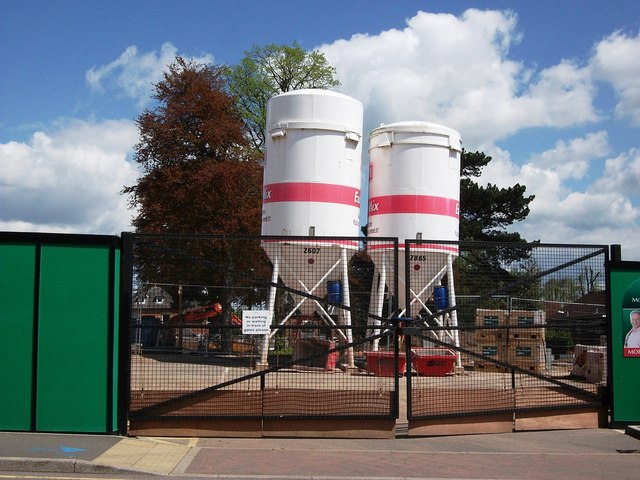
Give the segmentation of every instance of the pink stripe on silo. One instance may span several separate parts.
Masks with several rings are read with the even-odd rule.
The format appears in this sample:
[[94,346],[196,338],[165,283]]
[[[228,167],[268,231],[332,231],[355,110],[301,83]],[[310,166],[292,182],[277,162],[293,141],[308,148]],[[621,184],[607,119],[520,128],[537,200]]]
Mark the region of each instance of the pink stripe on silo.
[[264,186],[263,191],[263,203],[286,202],[322,202],[326,203],[343,204],[360,208],[360,189],[342,185],[317,183],[297,182],[288,182],[286,183],[277,183]]
[[[410,248],[412,252],[421,252],[423,251],[432,252],[436,251],[458,253],[460,248],[457,245],[453,244],[421,243],[413,243]],[[379,244],[369,244],[367,248],[372,251],[393,249],[396,245],[392,243],[381,243]],[[401,243],[397,246],[402,252],[406,247],[405,243]],[[374,240],[375,240],[375,237],[370,237]]]
[[459,219],[459,204],[458,200],[442,197],[423,195],[389,195],[369,198],[368,216],[387,214],[429,214],[446,216]]

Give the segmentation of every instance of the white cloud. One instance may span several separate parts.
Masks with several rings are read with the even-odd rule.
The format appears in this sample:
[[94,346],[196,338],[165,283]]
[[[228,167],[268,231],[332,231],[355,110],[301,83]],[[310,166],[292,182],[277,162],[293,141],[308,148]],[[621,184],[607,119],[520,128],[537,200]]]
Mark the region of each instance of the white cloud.
[[489,146],[484,150],[494,158],[484,170],[480,180],[481,184],[489,182],[505,187],[520,183],[527,186],[526,195],[536,195],[530,206],[531,212],[525,221],[513,226],[512,230],[517,231],[528,240],[541,240],[546,243],[622,244],[626,246],[625,257],[631,256],[640,257],[640,247],[634,239],[640,234],[640,211],[633,203],[639,197],[634,191],[640,179],[640,155],[636,149],[605,161],[602,175],[581,191],[573,191],[568,184],[571,180],[590,174],[597,177],[600,168],[610,149],[606,133],[601,131],[576,138],[557,142],[553,148],[540,153],[533,154],[527,162],[519,166],[512,161],[508,152],[496,147]]
[[[12,141],[0,145],[0,230],[114,234],[131,229],[130,223],[133,213],[128,207],[128,198],[120,193],[123,187],[135,184],[139,174],[135,166],[128,160],[135,144],[140,140],[134,120],[107,120],[101,121],[59,120],[49,128],[38,129],[27,142]],[[163,72],[175,58],[178,50],[170,43],[164,43],[159,53],[155,52],[140,53],[135,46],[128,47],[119,58],[108,64],[90,69],[86,74],[86,80],[92,89],[106,94],[121,93],[136,100],[140,107],[149,100],[154,84],[161,80]],[[212,61],[212,56],[188,59],[203,63]]]
[[[633,254],[640,255],[640,245],[636,248],[634,239],[640,232],[640,195],[635,193],[640,182],[640,160],[637,149],[621,155],[614,154],[605,122],[610,112],[597,110],[594,103],[601,82],[610,83],[617,95],[616,115],[640,126],[640,38],[616,33],[595,44],[591,59],[583,62],[563,58],[554,64],[540,66],[526,65],[509,57],[509,50],[516,42],[526,42],[526,38],[518,32],[517,18],[513,13],[470,9],[458,16],[420,12],[406,21],[406,27],[367,35],[361,34],[320,47],[331,64],[336,66],[343,92],[362,101],[365,106],[365,129],[396,121],[421,120],[441,123],[460,131],[467,150],[483,150],[494,158],[484,170],[480,180],[506,187],[519,183],[527,186],[526,195],[535,195],[528,218],[513,227],[528,239],[540,239],[545,242],[611,244],[628,242]],[[514,162],[509,152],[496,146],[499,141],[528,129],[584,128],[598,122],[598,130],[567,137],[545,151],[530,154],[524,162]]]
[[[92,67],[86,73],[85,77],[87,82],[92,89],[100,93],[104,92],[106,88],[121,91],[125,96],[135,99],[139,106],[145,105],[149,100],[154,85],[161,81],[167,66],[173,62],[178,54],[177,48],[172,44],[168,42],[162,45],[159,54],[155,51],[140,53],[136,46],[130,46],[115,60],[105,65]],[[211,63],[214,58],[210,55],[205,55],[201,57],[192,57],[191,59],[200,63]]]
[[[525,196],[536,195],[530,206],[531,212],[527,218],[526,222],[515,225],[515,229],[520,231],[525,224],[537,223],[537,218],[542,222],[547,221],[548,211],[554,211],[561,199],[570,192],[563,183],[563,179],[558,171],[550,168],[543,168],[532,163],[526,163],[522,165],[516,165],[512,160],[508,152],[497,147],[489,146],[483,150],[492,157],[492,160],[483,171],[479,181],[481,185],[492,183],[501,188],[507,188],[519,183],[526,186]],[[541,238],[538,231],[533,239]]]
[[573,62],[563,59],[559,64],[542,70],[539,75],[533,78],[526,92],[522,96],[513,98],[516,124],[517,129],[542,126],[549,127],[563,127],[577,125],[598,120],[598,116],[593,105],[593,100],[596,92],[588,68],[583,68]]
[[584,137],[572,139],[568,141],[561,140],[556,143],[555,147],[540,154],[534,154],[531,158],[529,163],[534,166],[543,169],[547,169],[558,172],[558,175],[563,179],[573,178],[574,179],[581,179],[587,174],[590,162],[595,159],[601,158],[608,154],[610,149],[607,137],[607,132],[601,131],[594,133],[589,133]]
[[546,211],[546,219],[555,225],[561,224],[566,228],[574,229],[578,233],[589,229],[608,228],[616,228],[620,225],[626,225],[635,222],[638,217],[638,211],[634,209],[629,200],[616,192],[572,192],[557,204],[555,208]]
[[59,124],[49,132],[37,131],[27,143],[11,142],[0,144],[0,230],[40,231],[113,234],[130,229],[131,210],[127,209],[127,198],[119,193],[125,185],[133,185],[138,175],[136,168],[126,159],[137,140],[137,129],[134,122],[129,120],[112,120],[96,123],[75,120]]
[[532,202],[530,215],[527,220],[511,229],[518,232],[529,241],[539,239],[545,243],[582,244],[595,244],[606,245],[617,243],[625,245],[625,258],[640,258],[640,246],[635,239],[640,235],[640,227],[638,226],[639,212],[628,198],[618,192],[595,192],[591,191],[563,193],[554,200],[553,196],[545,197],[545,193],[552,193],[553,189],[538,190],[528,188],[527,193],[536,193],[536,199]]
[[507,57],[511,45],[523,39],[517,30],[517,17],[509,12],[470,10],[459,16],[420,12],[408,20],[406,28],[388,30],[375,35],[358,35],[320,47],[330,63],[336,67],[342,91],[365,103],[365,117],[370,127],[383,123],[407,120],[425,120],[444,124],[461,131],[466,145],[492,143],[525,128],[534,127],[565,127],[598,120],[592,101],[595,91],[587,68],[566,60],[537,72]]
[[516,165],[512,160],[508,152],[494,146],[486,146],[485,151],[492,156],[492,160],[483,171],[480,179],[481,183],[493,183],[501,187],[508,187],[517,183],[527,185],[527,194],[533,194],[537,197],[534,203],[537,209],[555,210],[558,204],[571,190],[567,184],[568,180],[581,179],[592,172],[592,166],[601,161],[610,151],[607,134],[604,130],[568,140],[559,140],[552,149],[532,154],[528,160],[521,165]]
[[605,168],[602,176],[593,183],[592,190],[597,191],[615,191],[635,199],[636,201],[640,201],[640,193],[639,189],[640,181],[640,150],[636,149],[632,149],[627,152],[621,154],[614,158],[608,159],[605,164]]
[[640,34],[634,37],[626,35],[621,32],[616,32],[596,44],[591,62],[591,67],[595,78],[610,83],[617,94],[618,102],[615,108],[616,115],[621,118],[628,118],[636,126],[640,126],[640,61]]
[[[460,130],[467,150],[481,150],[494,157],[479,180],[506,187],[519,183],[527,186],[526,194],[535,195],[528,220],[513,227],[528,239],[564,243],[622,243],[628,252],[640,259],[640,244],[635,244],[640,232],[640,194],[640,149],[628,148],[627,152],[614,152],[604,122],[585,134],[587,124],[604,121],[614,111],[597,111],[593,101],[603,83],[611,85],[616,96],[615,115],[640,127],[640,37],[616,32],[595,44],[591,58],[585,64],[564,58],[551,65],[528,65],[509,57],[511,46],[527,40],[518,30],[518,17],[510,11],[481,11],[472,8],[459,16],[421,12],[406,20],[404,28],[354,36],[319,47],[336,70],[344,92],[365,104],[365,133],[383,122],[422,120],[440,123]],[[126,198],[118,194],[124,185],[134,185],[138,173],[126,159],[138,139],[133,121],[73,122],[58,124],[54,129],[36,132],[28,142],[0,144],[0,230],[40,230],[85,233],[115,233],[128,229],[132,212],[126,208]],[[148,102],[154,85],[178,53],[174,44],[166,43],[157,51],[142,52],[132,45],[112,62],[90,68],[85,79],[93,91],[133,98],[141,108]],[[523,163],[512,160],[510,152],[496,146],[499,141],[529,128],[550,129],[579,127],[546,151],[530,154]],[[190,59],[211,64],[212,55]]]

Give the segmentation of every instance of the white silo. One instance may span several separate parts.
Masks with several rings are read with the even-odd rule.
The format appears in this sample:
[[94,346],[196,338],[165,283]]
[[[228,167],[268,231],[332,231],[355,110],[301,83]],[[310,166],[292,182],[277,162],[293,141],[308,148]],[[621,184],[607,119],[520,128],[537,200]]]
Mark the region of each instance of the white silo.
[[[289,287],[322,298],[327,291],[327,286],[334,289],[339,285],[344,304],[348,306],[349,298],[347,268],[348,261],[358,248],[360,200],[363,106],[357,100],[339,93],[324,90],[306,89],[284,93],[270,99],[267,108],[262,220],[262,236],[323,237],[351,237],[350,241],[325,239],[310,240],[290,239],[263,240],[262,245],[274,266],[272,279],[276,284],[278,277]],[[332,319],[320,303],[300,295],[294,295],[295,307],[285,318],[275,320],[281,325],[298,313],[307,316],[317,313],[330,324]],[[275,288],[271,288],[268,308],[273,314],[275,301]],[[350,324],[350,313],[347,309],[341,316],[341,323]],[[351,342],[351,329],[341,333],[347,341]],[[262,362],[266,361],[268,342],[264,342]]]
[[[450,128],[428,122],[400,122],[380,126],[371,132],[369,148],[370,157],[369,170],[368,237],[397,237],[399,241],[398,303],[404,315],[413,317],[421,310],[446,273],[452,269],[452,261],[458,254],[457,244],[413,244],[409,265],[411,295],[409,305],[405,305],[405,239],[418,239],[448,241],[457,241],[459,237],[459,207],[460,163],[462,148],[460,133]],[[390,255],[388,245],[371,245],[370,253],[379,275],[383,278],[389,270]],[[372,291],[372,304],[376,314],[380,316],[384,282],[381,282],[377,291]],[[449,297],[454,298],[453,274],[447,276],[449,283]]]

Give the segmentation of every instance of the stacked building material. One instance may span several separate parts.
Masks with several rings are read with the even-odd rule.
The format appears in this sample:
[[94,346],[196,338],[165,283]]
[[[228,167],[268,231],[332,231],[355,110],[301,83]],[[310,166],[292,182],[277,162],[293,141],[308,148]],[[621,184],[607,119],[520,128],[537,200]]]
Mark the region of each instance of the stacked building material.
[[506,362],[528,371],[540,372],[544,370],[546,365],[545,353],[546,349],[545,338],[545,315],[544,311],[538,310],[511,310],[508,314],[508,322],[507,351]]
[[585,345],[577,344],[575,347],[575,360],[571,372],[572,375],[583,378],[592,383],[601,383],[606,381],[607,369],[607,352],[606,346]]
[[545,369],[546,363],[545,354],[546,350],[545,339],[545,315],[543,311],[537,310],[517,310],[477,309],[475,320],[475,338],[476,352],[483,357],[475,359],[475,370],[502,372],[509,370],[505,365],[493,362],[493,360],[515,366],[528,371],[539,372]]
[[508,319],[507,311],[494,309],[477,309],[475,319],[475,338],[476,352],[482,355],[482,359],[476,357],[474,365],[475,370],[494,372],[507,371],[504,366],[492,362],[492,360],[505,362]]

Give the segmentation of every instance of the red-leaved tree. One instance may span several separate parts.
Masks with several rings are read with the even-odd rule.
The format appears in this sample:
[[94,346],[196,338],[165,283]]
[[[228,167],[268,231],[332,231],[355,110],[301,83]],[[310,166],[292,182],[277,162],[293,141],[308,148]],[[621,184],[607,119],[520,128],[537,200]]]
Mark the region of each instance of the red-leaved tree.
[[[132,224],[138,233],[260,235],[261,217],[262,167],[254,150],[250,149],[243,120],[238,112],[236,99],[229,95],[221,67],[186,61],[179,56],[168,68],[154,92],[155,107],[144,111],[137,119],[140,141],[135,147],[134,159],[140,166],[142,174],[135,185],[123,188],[124,193],[128,194],[131,206],[138,210]],[[141,281],[174,284],[206,285],[213,288],[212,297],[228,305],[238,301],[255,301],[256,289],[245,287],[254,285],[249,277],[233,279],[234,286],[240,287],[237,292],[229,291],[231,273],[247,270],[257,274],[260,270],[269,271],[258,241],[229,241],[189,238],[156,240],[151,244],[140,243],[136,260],[136,274]]]

